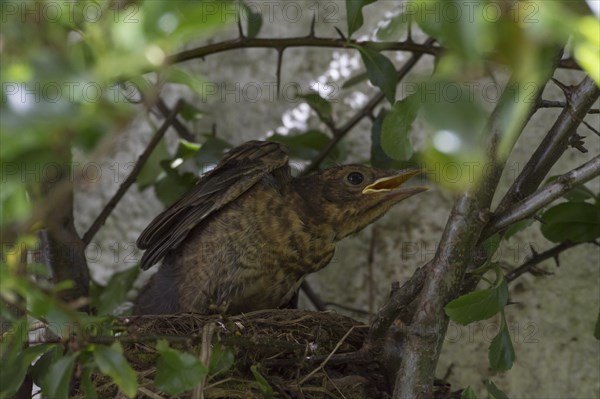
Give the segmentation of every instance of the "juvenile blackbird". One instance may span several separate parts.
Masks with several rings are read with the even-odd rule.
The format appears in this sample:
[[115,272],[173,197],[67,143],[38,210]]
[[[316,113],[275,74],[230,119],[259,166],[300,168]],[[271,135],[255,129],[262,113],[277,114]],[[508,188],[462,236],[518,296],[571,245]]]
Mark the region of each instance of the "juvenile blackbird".
[[303,177],[293,178],[290,173],[287,148],[280,144],[263,141],[250,141],[230,151],[222,161],[179,200],[155,218],[146,228],[137,240],[138,247],[145,250],[140,266],[146,270],[163,258],[161,268],[151,279],[138,298],[135,314],[157,314],[190,311],[201,313],[224,312],[232,314],[282,306],[289,302],[305,276],[326,266],[333,256],[336,242],[368,226],[400,201],[428,189],[424,187],[401,188],[402,183],[417,174],[419,170],[407,170],[396,173],[360,165],[337,166]]

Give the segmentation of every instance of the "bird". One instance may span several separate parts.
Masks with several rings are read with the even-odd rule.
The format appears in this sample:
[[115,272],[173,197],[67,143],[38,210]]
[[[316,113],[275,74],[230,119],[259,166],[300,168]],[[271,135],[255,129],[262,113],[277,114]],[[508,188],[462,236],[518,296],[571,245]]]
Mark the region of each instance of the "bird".
[[171,314],[183,312],[237,314],[258,310],[284,307],[297,292],[305,276],[324,268],[333,257],[337,242],[361,230],[382,216],[393,206],[403,200],[429,189],[425,186],[402,186],[407,180],[421,172],[418,168],[392,171],[357,164],[336,166],[301,177],[292,177],[287,147],[280,143],[254,140],[231,149],[215,168],[203,175],[191,189],[154,219],[138,237],[137,246],[145,251],[139,264],[144,271],[162,260],[160,267],[140,292],[134,308],[134,314]]

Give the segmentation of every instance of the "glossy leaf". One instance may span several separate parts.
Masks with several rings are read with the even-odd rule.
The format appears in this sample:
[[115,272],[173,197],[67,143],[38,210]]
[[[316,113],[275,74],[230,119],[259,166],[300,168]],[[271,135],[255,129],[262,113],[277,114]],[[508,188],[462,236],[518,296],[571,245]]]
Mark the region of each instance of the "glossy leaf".
[[72,354],[60,358],[50,366],[43,381],[42,388],[45,396],[58,399],[61,398],[66,398],[69,396],[70,384],[75,364],[76,356]]
[[208,372],[207,367],[200,362],[198,358],[188,353],[181,352],[175,349],[170,348],[168,342],[164,340],[160,340],[157,344],[157,349],[160,355],[156,365],[155,384],[157,388],[171,395],[176,395],[194,388]]
[[377,0],[346,0],[347,25],[348,29],[348,34],[347,38],[350,39],[353,33],[357,30],[362,26],[364,22],[362,12],[363,7],[367,5],[375,2]]
[[120,389],[127,397],[132,398],[136,395],[138,384],[136,374],[127,361],[123,354],[123,350],[120,343],[116,342],[110,346],[96,345],[93,352],[95,362],[102,373],[111,377]]
[[419,110],[419,105],[415,94],[395,103],[390,112],[386,115],[382,125],[381,144],[383,149],[389,157],[398,160],[408,160],[413,155],[413,147],[410,138],[411,128]]
[[489,347],[488,357],[490,366],[493,371],[505,371],[511,369],[515,358],[515,352],[504,315],[502,313],[502,322],[498,334],[493,339]]
[[505,279],[503,279],[498,285],[499,286],[473,292],[462,296],[452,301],[445,306],[445,313],[455,322],[462,325],[468,324],[474,321],[485,320],[493,316],[502,310],[508,301],[508,287]]
[[365,47],[358,47],[363,63],[366,67],[367,75],[371,83],[379,88],[385,95],[389,102],[393,104],[395,101],[395,96],[398,77],[395,66],[393,64],[387,57],[375,50]]
[[591,204],[584,202],[567,202],[556,205],[542,214],[542,219],[545,223],[541,225],[541,230],[544,236],[549,240],[553,242],[561,242],[566,241],[579,242],[590,241],[600,237],[600,208]]

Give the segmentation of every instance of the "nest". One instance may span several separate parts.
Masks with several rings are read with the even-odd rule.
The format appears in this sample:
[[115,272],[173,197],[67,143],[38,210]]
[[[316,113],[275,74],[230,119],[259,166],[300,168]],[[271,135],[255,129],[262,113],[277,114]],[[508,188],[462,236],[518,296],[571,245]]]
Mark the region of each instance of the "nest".
[[[242,399],[264,398],[264,393],[251,367],[256,366],[277,397],[286,398],[389,398],[389,386],[381,369],[377,363],[366,359],[339,361],[339,355],[354,353],[362,347],[368,332],[368,326],[347,317],[331,312],[313,312],[302,310],[265,310],[237,316],[211,316],[192,314],[128,317],[120,319],[119,323],[125,355],[138,374],[139,388],[139,397],[162,398],[170,396],[154,387],[155,362],[157,357],[156,341],[163,338],[168,340],[173,348],[196,353],[204,361],[211,356],[205,350],[217,344],[234,350],[234,364],[227,372],[207,377],[196,397],[213,398],[238,398]],[[93,380],[100,397],[119,397],[118,389],[108,378],[98,375]],[[193,395],[189,391],[178,397],[189,398]]]

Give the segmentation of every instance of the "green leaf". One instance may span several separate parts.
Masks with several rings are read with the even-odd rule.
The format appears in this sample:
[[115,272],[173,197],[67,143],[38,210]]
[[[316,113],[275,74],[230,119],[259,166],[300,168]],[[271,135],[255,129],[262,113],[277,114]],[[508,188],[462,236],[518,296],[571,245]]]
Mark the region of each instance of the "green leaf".
[[137,377],[135,372],[128,363],[123,354],[122,348],[120,342],[116,342],[109,347],[100,345],[95,346],[93,351],[95,363],[99,368],[102,373],[111,377],[123,393],[128,397],[133,398],[136,394],[138,386]]
[[599,309],[598,317],[596,321],[594,332],[594,337],[598,340],[600,340],[600,311]]
[[399,160],[408,160],[413,155],[413,147],[410,139],[411,127],[419,111],[419,105],[416,97],[414,94],[402,100],[395,103],[388,115],[386,115],[382,125],[381,143],[383,149],[389,157]]
[[544,236],[549,240],[553,242],[561,242],[566,241],[579,242],[590,241],[600,237],[600,208],[585,202],[565,202],[557,205],[549,209],[542,215],[542,219],[545,223],[541,225],[541,230]]
[[216,137],[208,137],[208,139],[204,142],[194,158],[198,166],[203,170],[205,166],[210,165],[214,166],[217,163],[223,158],[225,151],[233,146],[229,143]]
[[[290,157],[309,160],[315,157],[327,146],[330,141],[330,137],[318,130],[310,130],[301,134],[291,135],[282,135],[276,134],[270,137],[268,140],[286,145],[288,148]],[[334,149],[330,154],[330,158],[341,162],[341,151],[338,149]]]
[[357,30],[363,25],[363,21],[362,8],[365,6],[375,2],[377,0],[346,0],[347,21],[348,29],[348,39],[350,39],[353,33]]
[[113,274],[106,286],[107,287],[100,287],[96,285],[93,285],[94,289],[92,289],[92,303],[95,308],[98,315],[103,315],[110,314],[114,309],[125,301],[127,294],[133,285],[140,271],[139,267],[134,266],[126,270]]
[[201,148],[201,144],[190,142],[181,138],[178,142],[178,146],[176,152],[175,158],[188,159],[194,156]]
[[157,342],[157,349],[160,355],[157,361],[155,379],[156,387],[170,395],[175,395],[194,388],[208,372],[207,367],[200,362],[198,358],[188,353],[184,353],[171,348],[166,340],[161,340]]
[[18,354],[15,359],[7,359],[3,356],[2,361],[3,365],[1,373],[1,378],[2,384],[0,390],[0,398],[12,397],[18,390],[23,382],[32,362],[39,356],[47,352],[56,347],[56,344],[41,344],[22,349]]
[[386,154],[381,145],[382,124],[385,117],[389,112],[386,108],[382,108],[373,122],[371,132],[371,152],[370,157],[371,165],[378,168],[387,169],[391,169],[395,161]]
[[225,372],[230,369],[234,362],[234,353],[231,349],[218,344],[212,348],[210,361],[209,368],[209,374],[214,375],[219,374]]
[[66,398],[69,396],[70,384],[76,359],[76,355],[70,354],[59,359],[50,366],[41,386],[45,397],[55,398],[57,399],[62,398]]
[[376,51],[366,47],[354,46],[360,50],[361,58],[366,68],[367,75],[372,84],[378,87],[385,95],[388,100],[392,105],[395,101],[395,96],[398,77],[396,70],[392,62],[384,55]]
[[81,390],[85,393],[85,397],[88,399],[97,399],[97,395],[96,388],[93,384],[91,378],[92,372],[92,368],[85,368],[82,374],[80,381],[81,381],[80,386]]
[[515,358],[515,353],[505,318],[502,312],[502,322],[498,334],[493,339],[490,345],[488,355],[490,367],[494,371],[505,371],[511,369]]
[[452,301],[445,306],[445,313],[455,322],[462,325],[468,324],[474,321],[485,320],[493,316],[502,310],[508,301],[508,287],[505,279],[502,279],[496,287],[477,291],[464,295]]
[[535,219],[529,218],[531,219],[525,219],[511,225],[506,231],[504,235],[504,239],[506,239],[506,240],[518,232],[525,229],[533,223]]
[[332,106],[330,102],[323,98],[317,93],[307,93],[309,94],[299,96],[304,99],[312,109],[316,110],[315,111],[323,121],[330,122],[332,121]]
[[205,96],[206,87],[204,82],[193,75],[184,70],[171,66],[167,70],[166,76],[166,80],[171,83],[180,84],[184,85],[191,89],[194,92],[202,97]]
[[180,173],[174,169],[170,169],[166,176],[155,183],[154,188],[155,193],[160,201],[166,206],[169,206],[179,199],[184,194],[194,186],[198,180],[197,176],[190,172]]
[[44,383],[44,380],[49,369],[51,365],[57,361],[62,355],[62,350],[58,346],[54,346],[52,349],[44,353],[33,365],[30,372],[33,379],[34,383],[41,387]]
[[478,399],[475,393],[470,386],[463,390],[463,391],[461,395],[461,399]]
[[262,16],[260,13],[256,12],[246,3],[242,3],[245,10],[246,10],[247,22],[247,31],[246,36],[249,38],[253,38],[257,36],[262,26],[263,22]]
[[154,149],[147,160],[139,174],[136,180],[140,190],[143,190],[155,183],[156,180],[163,170],[160,165],[161,160],[170,159],[170,156],[167,150],[167,147],[164,140],[161,140]]
[[376,29],[375,34],[376,38],[381,41],[394,41],[399,40],[401,36],[407,29],[408,23],[411,18],[411,15],[403,12],[398,12],[390,18],[384,21],[382,25]]
[[191,121],[189,120],[194,120],[201,119],[202,117],[206,112],[200,109],[186,101],[184,101],[183,106],[179,114],[182,117],[186,120]]
[[501,240],[500,234],[498,233],[495,234],[484,241],[483,246],[485,252],[488,257],[492,257],[497,250],[500,244]]
[[509,397],[502,391],[490,380],[485,382],[485,385],[488,392],[493,398],[494,399],[509,399]]
[[258,369],[258,365],[252,365],[250,369],[255,379],[262,394],[265,399],[270,399],[274,398],[274,393],[272,388],[266,379],[261,374]]

